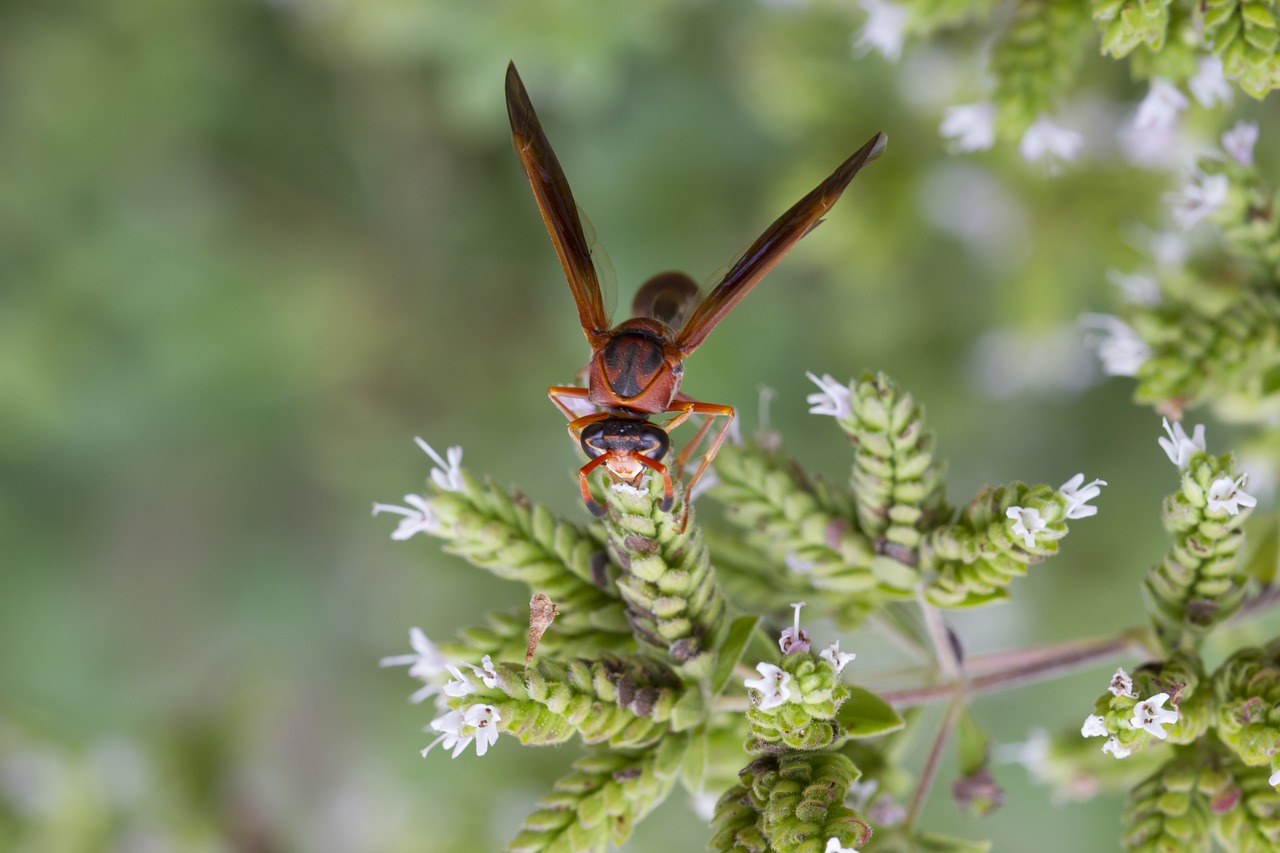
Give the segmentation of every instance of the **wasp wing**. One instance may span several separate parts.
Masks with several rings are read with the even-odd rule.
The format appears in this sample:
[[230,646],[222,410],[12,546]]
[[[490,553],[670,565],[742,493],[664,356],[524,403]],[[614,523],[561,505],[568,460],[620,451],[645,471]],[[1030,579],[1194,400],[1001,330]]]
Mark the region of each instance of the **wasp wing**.
[[506,75],[506,98],[514,146],[533,191],[538,207],[563,267],[575,301],[584,333],[592,343],[609,330],[610,324],[592,254],[594,239],[587,234],[565,175],[541,126],[515,66],[510,63]]
[[676,338],[676,344],[685,356],[694,351],[732,308],[778,263],[791,247],[820,222],[822,216],[833,206],[849,183],[862,167],[880,156],[887,142],[886,134],[878,133],[836,169],[833,173],[774,222],[734,263],[721,280],[685,321]]

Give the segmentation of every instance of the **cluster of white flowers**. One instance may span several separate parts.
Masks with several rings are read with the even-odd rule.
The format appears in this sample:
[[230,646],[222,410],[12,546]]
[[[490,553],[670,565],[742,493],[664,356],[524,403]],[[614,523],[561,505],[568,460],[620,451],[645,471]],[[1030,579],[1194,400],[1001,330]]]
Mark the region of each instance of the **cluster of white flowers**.
[[[373,515],[388,512],[404,516],[391,536],[394,540],[403,541],[419,533],[436,534],[439,530],[439,524],[424,497],[416,494],[404,495],[405,506],[377,503],[373,504]],[[453,492],[461,491],[464,486],[461,470],[462,448],[458,446],[447,448],[447,460],[443,458],[422,438],[415,436],[415,441],[423,451],[427,453],[437,465],[431,469],[431,479],[443,490]]]
[[[425,757],[438,743],[451,750],[455,759],[474,741],[478,755],[483,756],[500,735],[497,725],[501,718],[496,707],[485,704],[473,705],[464,710],[453,710],[444,705],[443,696],[456,698],[475,693],[476,689],[469,678],[464,676],[459,666],[448,662],[420,628],[410,628],[410,643],[414,653],[384,657],[380,661],[380,667],[409,665],[408,675],[424,682],[424,686],[411,695],[411,702],[418,703],[433,695],[441,694],[437,699],[437,706],[443,713],[431,722],[428,730],[440,732],[437,738],[420,752]],[[498,686],[498,675],[490,656],[484,655],[481,666],[463,662],[486,687],[491,689]],[[441,687],[436,683],[445,671],[454,677]]]
[[1257,123],[1244,121],[1239,121],[1230,129],[1222,134],[1220,140],[1225,153],[1242,165],[1249,166],[1253,164],[1253,151],[1259,136],[1259,127]]
[[[1161,692],[1134,704],[1132,716],[1126,722],[1130,729],[1136,730],[1140,729],[1161,740],[1168,736],[1164,726],[1176,724],[1180,716],[1176,709],[1163,707],[1170,698],[1169,693]],[[1103,752],[1109,753],[1118,759],[1128,757],[1132,751],[1122,745],[1117,737],[1111,733],[1106,724],[1106,719],[1100,715],[1089,715],[1082,726],[1081,733],[1084,737],[1108,737],[1102,748]],[[1122,668],[1118,668],[1107,689],[1116,697],[1137,698],[1133,690],[1132,678]]]
[[827,842],[824,853],[858,853],[857,849],[852,847],[843,847],[838,837],[832,836]]
[[[1207,495],[1207,508],[1209,512],[1225,512],[1229,515],[1236,515],[1244,508],[1256,507],[1257,499],[1243,490],[1248,480],[1248,474],[1243,474],[1234,479],[1228,476],[1217,477],[1210,485]],[[1197,452],[1206,452],[1205,432],[1203,423],[1196,425],[1190,438],[1180,422],[1171,424],[1166,417],[1162,422],[1167,438],[1161,437],[1157,441],[1172,463],[1180,469],[1185,469],[1192,455]]]
[[992,148],[995,141],[995,120],[996,112],[994,104],[986,102],[972,104],[951,106],[946,109],[939,129],[942,137],[949,141],[949,150],[955,153],[964,153]]
[[[765,710],[780,706],[791,700],[792,692],[790,686],[792,675],[776,665],[761,662],[755,667],[760,677],[744,679],[744,686],[761,694],[757,708]],[[800,609],[806,606],[804,601],[790,604],[795,610],[794,624],[780,633],[779,646],[784,654],[802,653],[810,651],[809,634],[800,627]],[[848,664],[857,657],[854,653],[840,652],[838,639],[820,653],[820,658],[828,663],[839,675]]]
[[[1065,518],[1069,520],[1086,518],[1095,515],[1098,510],[1087,503],[1100,495],[1101,487],[1107,485],[1106,481],[1096,479],[1084,484],[1084,473],[1078,473],[1059,487],[1058,492],[1065,502]],[[1028,550],[1034,547],[1036,534],[1046,529],[1047,523],[1037,509],[1029,507],[1011,506],[1006,510],[1006,517],[1012,521],[1012,531],[1014,535],[1022,537],[1024,545]]]
[[1175,85],[1166,79],[1157,77],[1152,79],[1148,93],[1139,106],[1134,121],[1135,128],[1142,131],[1160,131],[1176,127],[1181,112],[1188,108],[1190,102]]

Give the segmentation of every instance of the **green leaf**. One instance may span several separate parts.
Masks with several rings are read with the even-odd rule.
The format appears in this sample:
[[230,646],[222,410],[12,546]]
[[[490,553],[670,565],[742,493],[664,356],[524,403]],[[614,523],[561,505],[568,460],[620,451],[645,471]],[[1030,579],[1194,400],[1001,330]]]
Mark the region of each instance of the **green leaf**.
[[892,707],[877,695],[860,687],[850,686],[850,696],[839,708],[836,719],[842,728],[844,736],[853,739],[866,738],[885,734],[902,728],[904,721]]
[[690,734],[689,747],[684,756],[681,767],[681,780],[686,790],[690,792],[701,792],[704,786],[708,767],[710,762],[710,751],[705,729],[700,729]]
[[989,738],[976,722],[966,707],[961,711],[956,728],[961,774],[965,776],[972,776],[986,767],[989,751]]
[[717,696],[725,689],[732,677],[734,669],[741,657],[760,619],[759,615],[744,615],[734,620],[731,624],[725,638],[720,647],[711,680],[711,697]]
[[695,685],[691,685],[677,701],[671,712],[671,730],[678,732],[685,731],[695,726],[706,718],[706,703],[700,689]]
[[870,562],[870,570],[880,582],[894,589],[905,590],[914,588],[918,578],[917,570],[893,558],[877,554]]

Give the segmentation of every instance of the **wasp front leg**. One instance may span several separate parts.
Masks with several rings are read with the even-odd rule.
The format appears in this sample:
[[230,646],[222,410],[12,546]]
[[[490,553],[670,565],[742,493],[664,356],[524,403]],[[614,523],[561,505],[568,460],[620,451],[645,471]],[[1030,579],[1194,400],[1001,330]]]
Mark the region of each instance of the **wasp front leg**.
[[736,415],[735,408],[726,405],[707,403],[685,398],[674,401],[668,412],[676,413],[676,417],[666,424],[665,428],[669,431],[680,425],[694,415],[703,415],[707,418],[699,428],[692,441],[686,444],[676,458],[676,466],[678,471],[682,472],[692,456],[709,431],[714,418],[724,417],[723,423],[716,432],[697,469],[686,485],[686,494],[692,494],[694,487],[714,459],[733,425]]

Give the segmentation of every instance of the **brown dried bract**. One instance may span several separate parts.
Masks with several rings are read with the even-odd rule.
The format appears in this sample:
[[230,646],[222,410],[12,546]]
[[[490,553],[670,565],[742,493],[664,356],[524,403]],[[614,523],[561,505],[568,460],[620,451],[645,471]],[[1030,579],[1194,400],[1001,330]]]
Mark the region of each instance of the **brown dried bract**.
[[545,631],[552,623],[558,614],[555,605],[547,595],[540,593],[533,595],[530,601],[530,623],[526,653],[525,671],[527,676],[527,670],[536,649]]

